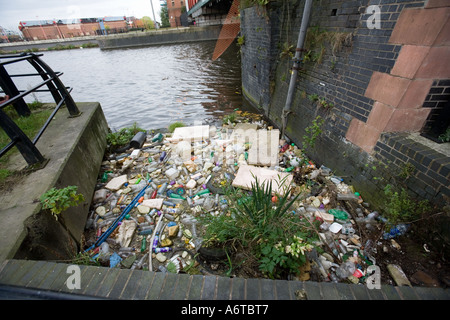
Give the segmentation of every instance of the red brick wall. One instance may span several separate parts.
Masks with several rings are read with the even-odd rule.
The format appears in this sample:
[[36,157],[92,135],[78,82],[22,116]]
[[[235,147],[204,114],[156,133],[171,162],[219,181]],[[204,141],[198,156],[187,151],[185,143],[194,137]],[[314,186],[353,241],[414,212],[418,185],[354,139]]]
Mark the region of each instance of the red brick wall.
[[[28,41],[37,40],[56,39],[77,37],[88,36],[96,35],[96,30],[100,29],[99,23],[83,23],[81,24],[59,24],[38,26],[26,27],[22,30],[24,36]],[[104,22],[105,27],[109,27],[111,29],[126,29],[127,25],[125,20],[121,20],[119,21],[112,21]]]
[[366,122],[354,118],[350,125],[346,138],[366,151],[370,153],[376,144],[382,132],[416,132],[422,129],[430,112],[428,108],[422,107],[434,80],[450,78],[450,3],[439,0],[430,0],[424,8],[416,8],[406,9],[402,11],[390,37],[389,43],[402,45],[397,59],[390,73],[374,72],[364,95],[374,100],[374,104]]
[[171,27],[174,27],[181,26],[180,17],[182,13],[182,8],[185,8],[186,2],[188,0],[167,0],[167,4],[169,20]]

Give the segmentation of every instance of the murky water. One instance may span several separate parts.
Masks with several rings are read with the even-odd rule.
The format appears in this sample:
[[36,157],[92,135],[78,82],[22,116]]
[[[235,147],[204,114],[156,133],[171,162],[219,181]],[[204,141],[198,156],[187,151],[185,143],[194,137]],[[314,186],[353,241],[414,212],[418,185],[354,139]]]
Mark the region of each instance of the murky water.
[[[167,45],[161,46],[103,51],[97,48],[44,52],[43,60],[55,71],[60,71],[64,73],[61,78],[64,84],[73,88],[72,95],[76,102],[100,102],[110,128],[114,130],[131,125],[135,122],[142,128],[149,129],[166,127],[174,121],[181,121],[189,125],[206,121],[229,112],[236,108],[246,110],[241,93],[241,74],[240,57],[236,46],[231,46],[217,62],[211,60],[215,45],[214,41],[191,44]],[[33,84],[40,82],[39,76],[13,79],[20,90],[31,88]],[[6,68],[11,73],[22,73],[32,71],[28,63],[20,63]],[[52,102],[51,94],[45,93],[36,93],[37,100],[44,102]],[[36,97],[28,97],[27,102],[33,101]]]

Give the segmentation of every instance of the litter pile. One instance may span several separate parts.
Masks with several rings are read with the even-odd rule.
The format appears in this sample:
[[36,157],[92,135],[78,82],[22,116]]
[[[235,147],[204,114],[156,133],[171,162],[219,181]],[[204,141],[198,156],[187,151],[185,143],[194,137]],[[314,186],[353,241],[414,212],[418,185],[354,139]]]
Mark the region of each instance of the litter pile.
[[[86,225],[84,252],[104,266],[158,271],[183,272],[197,268],[201,272],[207,272],[197,258],[203,240],[199,233],[198,216],[208,214],[217,216],[227,212],[227,202],[219,187],[229,182],[233,187],[249,190],[256,177],[261,181],[286,180],[294,197],[303,184],[310,183],[309,194],[296,203],[294,212],[311,220],[320,221],[320,240],[314,249],[307,253],[307,266],[296,278],[301,280],[365,282],[371,280],[371,271],[375,271],[376,262],[374,256],[377,245],[373,240],[372,234],[384,232],[379,226],[383,218],[376,212],[370,212],[369,206],[353,188],[345,183],[328,168],[322,165],[318,167],[306,158],[300,149],[292,143],[280,139],[280,132],[257,117],[248,122],[249,117],[244,117],[247,122],[229,123],[221,126],[207,125],[176,128],[173,133],[138,133],[129,144],[129,149],[122,153],[106,154],[92,203],[92,209]],[[400,226],[389,234],[382,235],[386,240],[406,231],[405,226]],[[274,188],[275,193],[285,192]]]

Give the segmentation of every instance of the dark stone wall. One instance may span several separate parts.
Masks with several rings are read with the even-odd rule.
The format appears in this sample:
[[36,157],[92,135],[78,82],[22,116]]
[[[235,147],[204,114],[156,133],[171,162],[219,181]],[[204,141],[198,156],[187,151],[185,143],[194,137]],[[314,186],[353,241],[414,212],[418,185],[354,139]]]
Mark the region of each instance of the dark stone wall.
[[[325,120],[321,133],[314,147],[306,150],[307,155],[319,165],[330,167],[376,206],[381,206],[383,189],[386,184],[402,181],[402,186],[406,186],[412,196],[428,199],[441,206],[448,200],[449,171],[450,163],[448,155],[426,146],[417,151],[415,155],[404,157],[403,144],[395,142],[404,140],[405,134],[383,134],[371,154],[365,152],[345,138],[352,118],[366,122],[375,101],[363,95],[374,72],[390,73],[402,46],[388,42],[400,13],[407,8],[423,8],[425,0],[314,0],[301,66],[296,82],[296,88],[291,111],[287,119],[286,136],[302,148],[305,130],[318,115]],[[241,47],[242,57],[242,79],[243,93],[249,102],[258,108],[280,128],[290,80],[293,51],[283,50],[290,47],[295,49],[303,12],[304,0],[282,1],[271,1],[265,8],[256,6],[241,10],[241,35],[245,40]],[[370,15],[365,13],[368,5],[378,5],[381,9],[381,29],[369,29],[366,23]],[[403,167],[408,163],[415,165],[417,170],[405,180],[401,179]],[[419,155],[421,151],[437,153],[434,166],[422,164],[427,155]],[[317,98],[332,106],[328,108],[319,105]],[[414,141],[414,145],[420,145],[421,141]]]

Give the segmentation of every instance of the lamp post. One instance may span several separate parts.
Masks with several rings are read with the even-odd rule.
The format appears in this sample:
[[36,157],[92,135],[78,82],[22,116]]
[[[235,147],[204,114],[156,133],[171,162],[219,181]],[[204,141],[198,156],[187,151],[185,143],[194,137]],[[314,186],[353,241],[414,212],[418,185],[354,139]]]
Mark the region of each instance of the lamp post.
[[158,24],[156,20],[153,6],[152,0],[150,0],[150,2],[152,9],[153,16],[154,20],[155,26],[156,29],[160,29],[158,28]]

